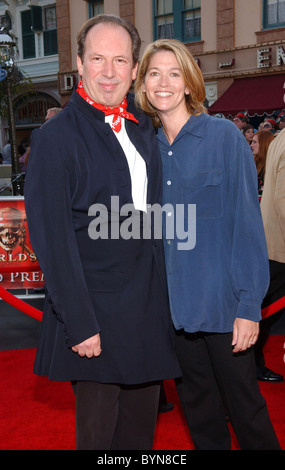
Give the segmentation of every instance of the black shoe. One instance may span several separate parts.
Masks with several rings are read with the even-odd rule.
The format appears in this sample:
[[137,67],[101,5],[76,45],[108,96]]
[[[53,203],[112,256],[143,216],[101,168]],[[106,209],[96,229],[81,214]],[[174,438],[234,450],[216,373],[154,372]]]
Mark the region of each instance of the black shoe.
[[158,413],[165,413],[173,410],[174,409],[174,405],[171,403],[167,403],[165,404],[160,404],[159,406]]
[[261,381],[274,382],[283,382],[283,376],[274,372],[266,367],[258,367],[257,370],[257,380]]

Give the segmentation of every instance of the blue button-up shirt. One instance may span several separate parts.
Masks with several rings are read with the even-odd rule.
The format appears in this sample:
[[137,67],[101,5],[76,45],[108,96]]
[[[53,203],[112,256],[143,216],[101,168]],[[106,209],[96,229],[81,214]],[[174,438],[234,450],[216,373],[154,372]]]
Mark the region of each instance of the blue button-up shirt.
[[[257,321],[261,320],[261,304],[269,284],[269,268],[266,244],[258,198],[256,169],[251,150],[242,133],[229,121],[202,114],[190,118],[170,146],[162,128],[157,133],[162,160],[163,170],[164,244],[170,303],[173,322],[176,329],[183,329],[188,332],[231,332],[236,317]],[[181,206],[183,209],[184,219],[181,218]]]

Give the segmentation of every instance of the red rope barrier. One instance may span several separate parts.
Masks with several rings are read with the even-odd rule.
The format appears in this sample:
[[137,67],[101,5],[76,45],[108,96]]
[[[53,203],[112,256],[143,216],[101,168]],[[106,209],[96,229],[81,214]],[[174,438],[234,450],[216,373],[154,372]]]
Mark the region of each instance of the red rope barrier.
[[20,299],[16,297],[1,286],[0,287],[0,297],[5,301],[17,309],[21,310],[24,313],[39,321],[43,320],[42,319],[42,312],[34,307],[28,304]]
[[[43,320],[42,319],[42,312],[18,298],[9,292],[0,285],[0,297],[5,301],[14,307],[20,310],[24,313],[39,321]],[[266,307],[262,311],[262,319],[266,318],[275,313],[276,313],[285,307],[285,296]]]
[[262,309],[262,317],[263,319],[268,317],[275,313],[276,313],[285,307],[285,296],[282,297],[268,306]]

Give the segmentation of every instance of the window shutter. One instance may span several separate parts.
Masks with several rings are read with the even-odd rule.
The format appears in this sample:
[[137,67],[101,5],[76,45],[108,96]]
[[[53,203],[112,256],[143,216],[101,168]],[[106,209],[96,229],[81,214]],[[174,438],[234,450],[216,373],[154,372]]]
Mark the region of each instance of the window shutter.
[[41,31],[43,31],[42,11],[42,7],[38,6],[31,6],[31,15],[32,25],[31,27],[34,32]]

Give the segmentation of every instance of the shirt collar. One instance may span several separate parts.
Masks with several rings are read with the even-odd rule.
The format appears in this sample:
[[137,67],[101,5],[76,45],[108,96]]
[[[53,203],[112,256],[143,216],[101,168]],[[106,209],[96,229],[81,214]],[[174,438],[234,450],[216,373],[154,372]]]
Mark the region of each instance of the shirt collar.
[[[182,128],[179,133],[175,139],[173,143],[183,135],[186,133],[188,133],[200,138],[203,138],[206,132],[206,128],[208,123],[209,116],[205,113],[201,114],[197,116],[195,115],[191,115],[191,116]],[[159,141],[165,141],[166,137],[163,131],[162,127],[158,129],[158,131],[157,136]]]

